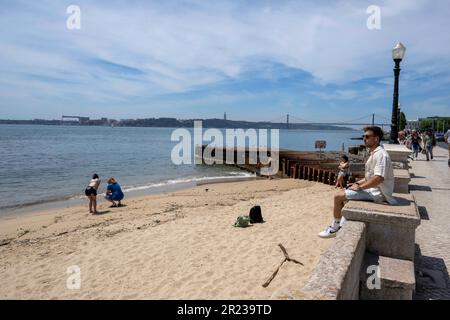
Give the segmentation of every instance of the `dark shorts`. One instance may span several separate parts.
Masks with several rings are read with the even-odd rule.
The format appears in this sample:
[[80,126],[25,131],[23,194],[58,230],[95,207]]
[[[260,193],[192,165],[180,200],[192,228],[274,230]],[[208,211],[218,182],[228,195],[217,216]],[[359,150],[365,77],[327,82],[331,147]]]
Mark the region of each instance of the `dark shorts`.
[[86,196],[90,196],[92,195],[97,196],[97,190],[93,187],[87,187],[85,190],[85,194]]
[[113,201],[119,201],[123,200],[124,197],[123,196],[113,195],[106,195],[105,198],[106,199],[110,201],[112,200]]

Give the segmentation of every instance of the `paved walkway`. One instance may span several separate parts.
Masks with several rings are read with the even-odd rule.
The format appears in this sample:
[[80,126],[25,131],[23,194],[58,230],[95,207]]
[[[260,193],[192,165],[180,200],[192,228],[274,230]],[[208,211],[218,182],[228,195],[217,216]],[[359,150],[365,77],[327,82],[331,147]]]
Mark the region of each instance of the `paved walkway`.
[[450,261],[450,168],[448,164],[448,150],[438,146],[434,149],[435,157],[430,161],[425,161],[425,155],[420,155],[420,161],[410,161],[411,169],[410,191],[415,197],[422,220],[416,232],[416,256],[415,260],[416,278],[416,286],[415,299],[450,299],[450,279],[449,275]]

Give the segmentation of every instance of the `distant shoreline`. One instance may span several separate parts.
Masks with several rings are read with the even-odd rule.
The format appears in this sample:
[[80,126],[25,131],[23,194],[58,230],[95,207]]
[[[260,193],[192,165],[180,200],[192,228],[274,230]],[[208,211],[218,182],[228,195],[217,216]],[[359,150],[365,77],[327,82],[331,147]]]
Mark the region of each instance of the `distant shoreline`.
[[355,131],[355,129],[348,127],[343,127],[335,125],[327,125],[304,123],[282,123],[260,122],[240,121],[217,119],[198,119],[180,120],[173,118],[166,118],[132,119],[119,121],[105,118],[101,120],[88,120],[85,122],[37,119],[29,120],[0,119],[0,125],[37,125],[60,126],[79,126],[88,127],[92,126],[99,127],[141,127],[164,128],[192,128],[194,125],[194,121],[202,121],[203,128],[216,128],[223,129],[228,128],[233,129],[237,128],[248,129],[252,128],[257,129],[274,129],[297,130],[326,130],[349,131]]

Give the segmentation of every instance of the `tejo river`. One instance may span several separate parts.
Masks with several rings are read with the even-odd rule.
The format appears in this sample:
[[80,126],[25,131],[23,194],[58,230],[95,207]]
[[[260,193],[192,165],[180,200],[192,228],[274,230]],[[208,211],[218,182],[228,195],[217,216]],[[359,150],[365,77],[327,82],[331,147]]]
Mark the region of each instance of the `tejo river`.
[[[85,187],[93,173],[97,173],[103,181],[99,192],[104,192],[107,178],[114,175],[126,193],[144,189],[149,193],[162,191],[188,183],[222,177],[247,177],[251,174],[231,166],[176,165],[171,162],[171,151],[178,141],[171,141],[171,135],[175,128],[155,128],[76,126],[6,125],[0,125],[0,193],[2,197],[0,204],[0,212],[4,213],[20,206],[50,202],[58,200],[82,198]],[[321,131],[299,130],[283,130],[279,132],[280,139],[279,144],[281,148],[297,150],[314,150],[314,141],[319,140],[327,140],[327,151],[341,150],[343,142],[346,149],[351,145],[359,144],[361,141],[353,141],[349,138],[360,136],[360,132],[352,130],[329,130]]]

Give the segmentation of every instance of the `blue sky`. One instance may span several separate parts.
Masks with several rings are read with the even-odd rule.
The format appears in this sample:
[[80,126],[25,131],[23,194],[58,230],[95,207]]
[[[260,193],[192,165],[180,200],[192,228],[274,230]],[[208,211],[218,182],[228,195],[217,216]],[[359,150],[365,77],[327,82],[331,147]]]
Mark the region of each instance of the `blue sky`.
[[[391,49],[399,40],[408,48],[401,67],[400,96],[401,106],[409,119],[425,116],[450,115],[450,2],[446,0],[338,1],[216,1],[212,0],[158,1],[3,1],[0,8],[0,118],[23,119],[41,118],[58,119],[64,114],[122,119],[152,117],[199,118],[222,118],[224,111],[231,120],[275,120],[286,114],[311,121],[343,121],[375,113],[390,119],[393,79]],[[81,30],[66,29],[67,8],[72,3],[81,8]],[[369,5],[378,5],[381,9],[381,30],[369,30],[365,24],[369,15],[366,10]]]

